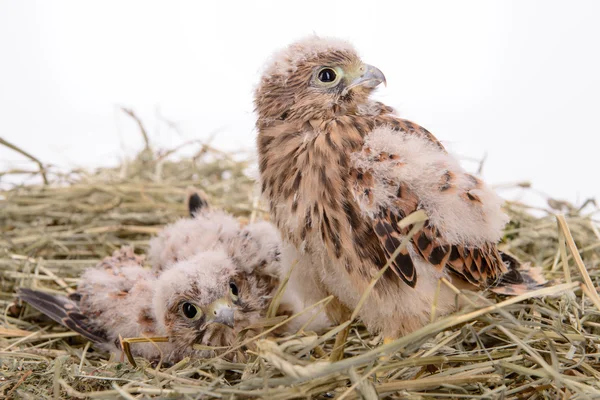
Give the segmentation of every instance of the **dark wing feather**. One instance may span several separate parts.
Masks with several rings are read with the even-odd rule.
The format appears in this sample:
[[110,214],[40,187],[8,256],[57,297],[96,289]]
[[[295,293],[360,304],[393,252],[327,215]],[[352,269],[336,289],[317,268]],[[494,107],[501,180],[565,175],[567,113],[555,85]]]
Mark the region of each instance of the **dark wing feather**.
[[[466,281],[478,287],[485,287],[497,281],[508,270],[505,265],[495,245],[491,244],[478,248],[467,248],[463,246],[451,245],[445,242],[442,237],[437,236],[437,229],[427,224],[412,237],[413,248],[427,261],[435,268],[441,270],[446,267],[454,274],[459,276]],[[388,258],[392,255],[401,242],[401,237],[407,234],[410,226],[403,231],[392,221],[402,219],[401,215],[393,214],[388,209],[377,218],[373,220],[374,229]],[[408,251],[404,248],[392,263],[393,270],[411,287],[416,286],[417,274]]]
[[103,343],[109,341],[105,332],[94,327],[89,318],[81,313],[77,302],[65,297],[52,295],[44,292],[25,288],[20,288],[18,292],[18,297],[42,313],[58,323],[80,334],[90,340],[97,343]]
[[[391,218],[382,213],[381,216],[373,221],[373,227],[376,234],[379,238],[388,261],[392,256],[401,243],[401,238],[397,226],[395,228],[390,222]],[[390,268],[407,284],[412,287],[415,287],[417,280],[417,275],[414,265],[407,248],[403,248],[390,264]]]
[[[392,213],[388,210],[381,209],[378,216],[371,221],[371,227],[378,238],[385,257],[383,260],[379,255],[380,251],[371,259],[382,268],[391,258],[401,243],[401,233],[398,229],[397,222],[405,216]],[[407,284],[412,287],[415,287],[417,280],[417,276],[414,264],[407,248],[403,248],[390,263],[390,270],[403,280]],[[350,191],[353,192],[355,199],[360,194],[366,197],[371,204],[373,200],[372,195],[373,187],[375,183],[373,176],[370,171],[366,171],[354,169],[350,171]],[[406,208],[417,207],[417,200],[414,196],[404,199],[411,205],[406,205]],[[398,193],[402,192],[400,187]],[[349,219],[354,220],[356,217]]]
[[203,210],[208,209],[209,205],[206,194],[201,191],[194,191],[188,195],[187,203],[189,214],[192,218],[193,217]]
[[[480,287],[484,287],[494,283],[508,271],[506,266],[501,257],[496,245],[492,243],[490,243],[478,248],[466,248],[462,246],[451,246],[457,250],[452,250],[451,256],[447,266],[454,274],[459,276],[470,283]],[[451,257],[454,256],[458,255],[455,259]]]

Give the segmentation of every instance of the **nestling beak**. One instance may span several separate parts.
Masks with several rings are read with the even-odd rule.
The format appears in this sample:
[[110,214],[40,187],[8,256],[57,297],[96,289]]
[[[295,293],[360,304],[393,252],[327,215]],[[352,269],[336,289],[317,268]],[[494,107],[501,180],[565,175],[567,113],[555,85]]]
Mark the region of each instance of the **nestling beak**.
[[364,64],[358,69],[357,74],[358,76],[352,80],[349,84],[344,90],[342,94],[344,95],[348,93],[352,88],[359,86],[370,88],[374,88],[381,84],[387,85],[386,79],[384,74],[377,68],[368,64]]
[[234,311],[230,297],[224,297],[213,302],[207,309],[206,317],[207,319],[207,323],[219,323],[232,328],[234,327]]

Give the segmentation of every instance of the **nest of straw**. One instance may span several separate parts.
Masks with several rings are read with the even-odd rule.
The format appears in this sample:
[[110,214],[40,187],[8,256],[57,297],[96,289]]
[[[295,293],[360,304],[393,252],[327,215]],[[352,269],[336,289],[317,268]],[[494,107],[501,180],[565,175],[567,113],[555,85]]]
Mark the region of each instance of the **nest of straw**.
[[600,271],[600,237],[593,211],[587,212],[562,202],[549,202],[565,215],[557,218],[555,209],[536,210],[537,217],[524,204],[508,203],[506,208],[512,219],[501,247],[524,260],[543,267],[549,278],[556,279],[556,285],[517,297],[503,297],[488,293],[456,295],[469,298],[473,304],[448,317],[436,318],[419,331],[382,346],[380,337],[371,336],[359,322],[352,322],[342,361],[330,362],[335,336],[345,325],[320,333],[302,331],[289,336],[272,336],[268,331],[253,339],[256,351],[248,353],[246,363],[231,363],[222,358],[182,361],[168,368],[141,362],[136,368],[122,360],[112,360],[79,337],[16,301],[15,292],[18,287],[33,287],[64,294],[73,291],[82,271],[123,245],[132,245],[140,254],[147,250],[148,240],[166,224],[186,215],[184,200],[189,185],[205,190],[214,204],[245,220],[266,216],[256,199],[254,184],[244,173],[249,163],[203,145],[193,157],[174,158],[171,152],[154,152],[148,146],[135,159],[115,168],[63,173],[44,169],[47,184],[19,186],[0,192],[0,303],[3,312],[0,322],[0,397],[34,399],[57,398],[266,398],[390,398],[575,399],[600,398],[600,299],[597,294]]

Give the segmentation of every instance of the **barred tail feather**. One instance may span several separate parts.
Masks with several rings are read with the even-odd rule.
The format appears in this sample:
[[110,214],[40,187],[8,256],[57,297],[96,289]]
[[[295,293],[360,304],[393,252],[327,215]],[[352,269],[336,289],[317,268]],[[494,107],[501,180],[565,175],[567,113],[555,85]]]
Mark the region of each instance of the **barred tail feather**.
[[508,268],[508,272],[502,276],[491,289],[494,293],[506,295],[518,295],[545,287],[553,284],[553,281],[548,281],[544,275],[541,267],[533,267],[528,263],[521,263],[514,257],[504,252],[500,252],[502,259]]

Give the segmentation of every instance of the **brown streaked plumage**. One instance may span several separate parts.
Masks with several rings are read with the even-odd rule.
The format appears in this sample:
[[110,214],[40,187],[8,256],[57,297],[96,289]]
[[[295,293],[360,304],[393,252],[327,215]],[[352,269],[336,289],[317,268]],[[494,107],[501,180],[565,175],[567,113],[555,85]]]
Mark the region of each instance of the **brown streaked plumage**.
[[[416,124],[397,117],[392,108],[370,99],[370,93],[386,79],[377,68],[364,64],[350,44],[339,40],[310,37],[276,53],[267,66],[255,94],[258,136],[257,140],[262,191],[268,200],[273,223],[279,227],[285,242],[284,262],[289,263],[296,258],[299,262],[290,281],[291,290],[302,293],[307,306],[332,293],[341,301],[329,306],[328,314],[334,321],[347,313],[339,308],[353,309],[369,283],[396,250],[411,227],[400,229],[397,223],[414,211],[423,209],[429,218],[425,226],[411,238],[409,246],[395,257],[391,266],[370,295],[360,316],[370,330],[392,338],[417,329],[428,321],[439,278],[444,277],[472,288],[482,288],[492,285],[509,270],[496,246],[508,217],[500,209],[502,201],[477,178],[466,173],[430,132]],[[442,285],[437,311],[438,315],[451,312],[454,303],[453,294]]]

